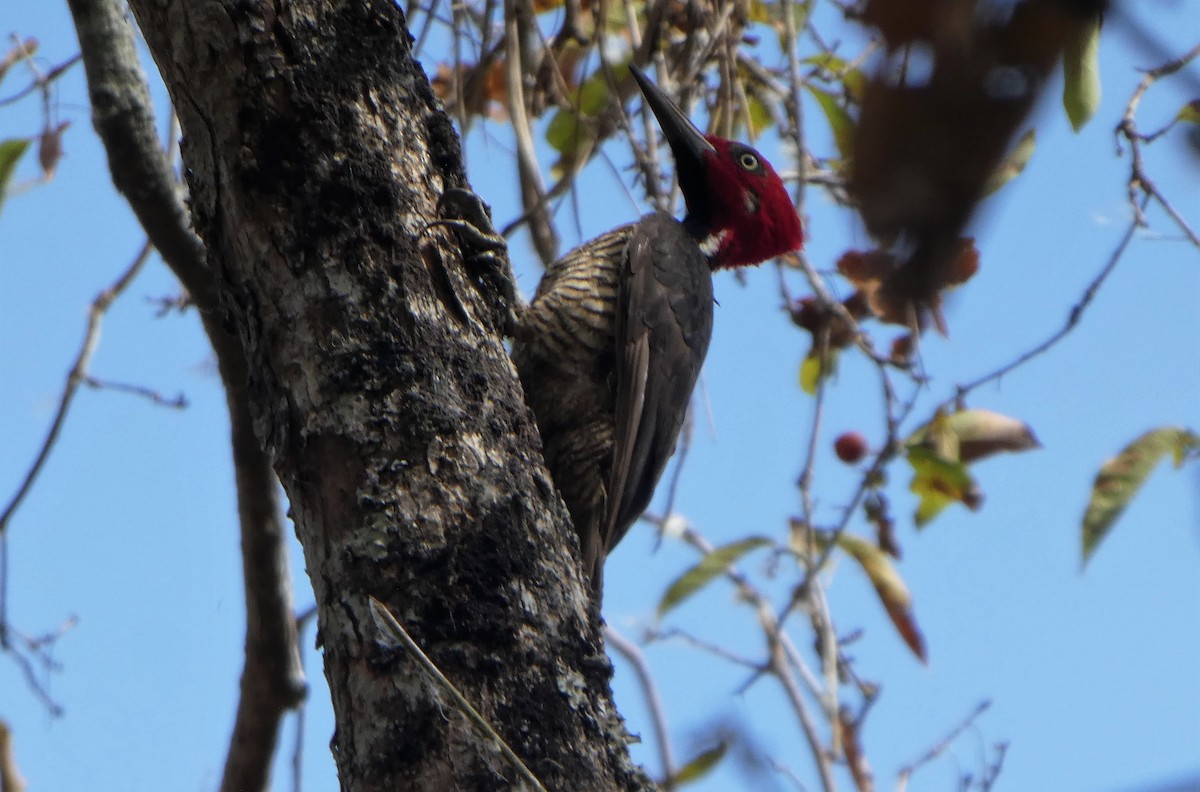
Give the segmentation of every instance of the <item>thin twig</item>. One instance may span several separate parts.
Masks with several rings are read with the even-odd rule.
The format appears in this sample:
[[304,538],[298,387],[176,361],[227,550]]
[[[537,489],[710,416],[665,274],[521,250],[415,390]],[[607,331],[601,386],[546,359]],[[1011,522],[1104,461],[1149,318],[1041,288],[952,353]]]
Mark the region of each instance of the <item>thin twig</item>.
[[897,792],[904,792],[912,775],[923,766],[937,759],[968,729],[990,708],[991,704],[990,700],[984,700],[953,729],[917,759],[901,768],[897,777]]
[[[731,566],[725,572],[725,576],[737,587],[740,597],[755,609],[768,647],[767,671],[778,679],[796,716],[817,768],[825,792],[831,792],[836,788],[830,755],[824,748],[808,706],[796,681],[785,645],[789,640],[780,628],[772,607],[758,589],[752,585],[744,575]],[[684,532],[684,540],[706,555],[713,552],[713,546],[697,531],[690,528]],[[823,700],[819,687],[813,686],[813,692],[818,698]],[[810,673],[807,677],[811,685],[814,681]],[[799,660],[798,655],[791,660]]]
[[1149,143],[1162,132],[1148,136],[1139,132],[1136,123],[1136,112],[1144,95],[1155,82],[1163,77],[1174,74],[1200,55],[1200,43],[1193,49],[1181,56],[1147,72],[1130,97],[1121,120],[1116,129],[1116,133],[1124,137],[1129,142],[1131,158],[1130,175],[1128,185],[1129,199],[1139,225],[1146,225],[1144,213],[1145,201],[1139,206],[1135,197],[1140,190],[1146,197],[1152,197],[1159,203],[1194,246],[1200,247],[1200,237],[1161,192],[1145,171],[1141,150],[1142,142]]
[[610,626],[605,625],[604,630],[606,642],[625,658],[632,666],[642,691],[644,700],[649,711],[659,751],[659,756],[662,767],[662,789],[670,791],[676,788],[675,778],[678,770],[670,740],[664,706],[645,657],[636,644],[626,638]]
[[52,652],[60,639],[77,625],[78,619],[71,615],[55,631],[36,637],[29,637],[9,627],[8,631],[10,640],[14,639],[12,647],[8,654],[19,667],[29,688],[43,704],[52,717],[60,717],[64,711],[62,706],[55,701],[50,693],[48,683],[43,680],[34,664],[40,666],[41,672],[48,678],[50,674],[61,670],[61,665],[54,659]]
[[[787,136],[795,146],[797,163],[803,172],[807,170],[806,142],[804,133],[802,95],[803,79],[800,72],[799,52],[794,15],[794,6],[790,3],[781,3],[779,7],[783,23],[783,47],[788,61],[788,93],[784,103],[789,122]],[[796,210],[803,221],[805,208],[805,179],[801,178],[797,180],[795,192]]]
[[[1079,323],[1105,281],[1114,270],[1134,237],[1139,226],[1138,218],[1134,217],[1105,264],[1085,289],[1080,299],[1071,309],[1063,326],[1041,343],[1001,367],[966,384],[957,387],[955,396],[943,403],[942,407],[948,407],[983,385],[998,380],[1013,370],[1046,352],[1069,334]],[[1140,206],[1143,211],[1150,199],[1148,194],[1143,196]]]
[[77,54],[62,63],[52,68],[44,74],[38,73],[34,80],[27,86],[11,96],[0,98],[0,107],[13,104],[33,92],[40,90],[44,92],[52,82],[58,78],[70,68],[80,61],[81,55]]
[[25,781],[18,769],[13,751],[11,730],[6,722],[0,720],[0,792],[24,792],[26,785]]
[[[114,301],[123,293],[139,272],[153,248],[147,240],[125,271],[108,287],[99,293],[90,306],[87,325],[82,343],[66,379],[53,420],[40,448],[17,490],[0,514],[0,650],[9,651],[13,649],[8,612],[8,526],[44,468],[55,446],[78,388],[89,379],[88,369],[99,342],[102,320]],[[26,679],[51,711],[56,714],[62,711],[37,681],[29,661],[18,653],[14,653],[14,658],[21,666]]]
[[746,657],[737,654],[718,644],[704,640],[678,628],[672,628],[664,630],[652,630],[647,632],[645,640],[652,641],[678,639],[693,647],[716,657],[759,673],[764,670],[763,665]]
[[[53,421],[37,455],[16,492],[0,515],[0,535],[5,535],[9,522],[32,487],[54,448],[72,402],[80,385],[86,383],[90,363],[98,344],[102,319],[109,308],[134,279],[149,256],[152,246],[147,240],[128,267],[111,285],[99,293],[93,301],[88,314],[88,321],[82,345],[68,374]],[[3,640],[6,611],[3,606],[4,581],[0,581],[0,644]]]
[[[302,792],[303,748],[305,729],[306,699],[295,708],[295,731],[291,759],[292,785],[292,792]],[[303,651],[304,629],[307,624],[315,618],[317,610],[315,603],[296,615],[295,622],[295,631],[300,668],[302,675],[306,673],[303,662]]]
[[494,742],[501,753],[524,780],[540,792],[547,792],[545,788],[508,744],[425,654],[386,606],[374,597],[369,597],[370,611],[382,638],[392,645],[399,644],[454,702],[460,711],[486,736]]
[[175,409],[185,409],[188,405],[186,397],[181,393],[172,398],[167,397],[155,390],[144,386],[103,380],[89,375],[84,378],[83,383],[90,388],[100,390],[106,389],[126,393],[144,398],[157,405]]

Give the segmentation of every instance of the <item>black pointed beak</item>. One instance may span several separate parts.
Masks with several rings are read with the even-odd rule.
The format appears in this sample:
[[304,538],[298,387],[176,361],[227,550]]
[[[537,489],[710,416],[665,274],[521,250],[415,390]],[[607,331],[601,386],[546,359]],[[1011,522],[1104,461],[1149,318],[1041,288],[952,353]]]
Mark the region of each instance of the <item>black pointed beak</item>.
[[702,173],[705,157],[717,153],[713,146],[680,108],[637,67],[631,63],[629,69],[645,97],[647,103],[655,115],[674,154],[678,171],[681,175],[689,172]]

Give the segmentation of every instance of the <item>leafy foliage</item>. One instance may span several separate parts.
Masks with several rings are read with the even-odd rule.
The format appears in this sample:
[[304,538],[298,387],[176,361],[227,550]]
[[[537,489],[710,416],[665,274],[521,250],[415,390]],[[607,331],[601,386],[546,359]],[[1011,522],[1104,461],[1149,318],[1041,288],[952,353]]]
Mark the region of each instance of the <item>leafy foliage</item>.
[[702,560],[679,577],[668,587],[659,604],[657,611],[660,618],[709,584],[713,580],[724,573],[740,558],[753,550],[773,544],[771,539],[764,537],[751,537],[717,548],[706,554]]
[[1101,100],[1101,89],[1099,73],[1099,49],[1101,21],[1097,18],[1092,24],[1078,33],[1065,50],[1063,60],[1064,83],[1063,92],[1063,105],[1073,128],[1077,132],[1081,130],[1094,114]]
[[681,786],[698,781],[710,774],[725,756],[729,747],[727,742],[721,741],[714,747],[700,753],[687,762],[673,777],[674,784]]
[[1185,428],[1159,428],[1146,433],[1128,445],[1116,456],[1106,462],[1097,475],[1082,523],[1082,555],[1084,565],[1088,562],[1103,539],[1107,536],[1117,519],[1132,500],[1161,459],[1170,454],[1177,468],[1200,449],[1200,436]]
[[919,660],[925,664],[928,660],[924,638],[916,623],[912,610],[912,596],[886,553],[866,540],[848,533],[842,533],[837,540],[838,546],[857,562],[866,574],[891,620],[904,642]]
[[30,145],[30,141],[26,139],[11,139],[0,142],[0,208],[1,210],[8,191],[8,186],[14,174],[18,162]]

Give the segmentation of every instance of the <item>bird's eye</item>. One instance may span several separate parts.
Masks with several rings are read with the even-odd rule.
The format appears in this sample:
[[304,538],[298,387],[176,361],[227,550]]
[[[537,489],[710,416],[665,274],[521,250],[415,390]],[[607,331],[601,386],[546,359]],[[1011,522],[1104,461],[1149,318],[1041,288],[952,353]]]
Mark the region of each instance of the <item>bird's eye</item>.
[[757,171],[760,167],[760,162],[757,156],[750,152],[744,152],[739,155],[738,161],[741,167],[747,171]]

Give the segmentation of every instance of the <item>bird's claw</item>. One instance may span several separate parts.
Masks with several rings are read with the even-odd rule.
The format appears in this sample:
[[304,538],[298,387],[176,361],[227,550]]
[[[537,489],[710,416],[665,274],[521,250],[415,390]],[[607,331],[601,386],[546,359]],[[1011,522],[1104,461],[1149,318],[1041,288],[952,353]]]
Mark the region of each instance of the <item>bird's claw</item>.
[[489,206],[477,195],[467,188],[451,187],[442,194],[438,207],[439,219],[427,224],[427,229],[439,225],[451,228],[455,231],[464,263],[485,274],[498,291],[503,302],[502,331],[507,338],[513,335],[518,322],[519,303],[507,253],[507,242],[493,227]]

